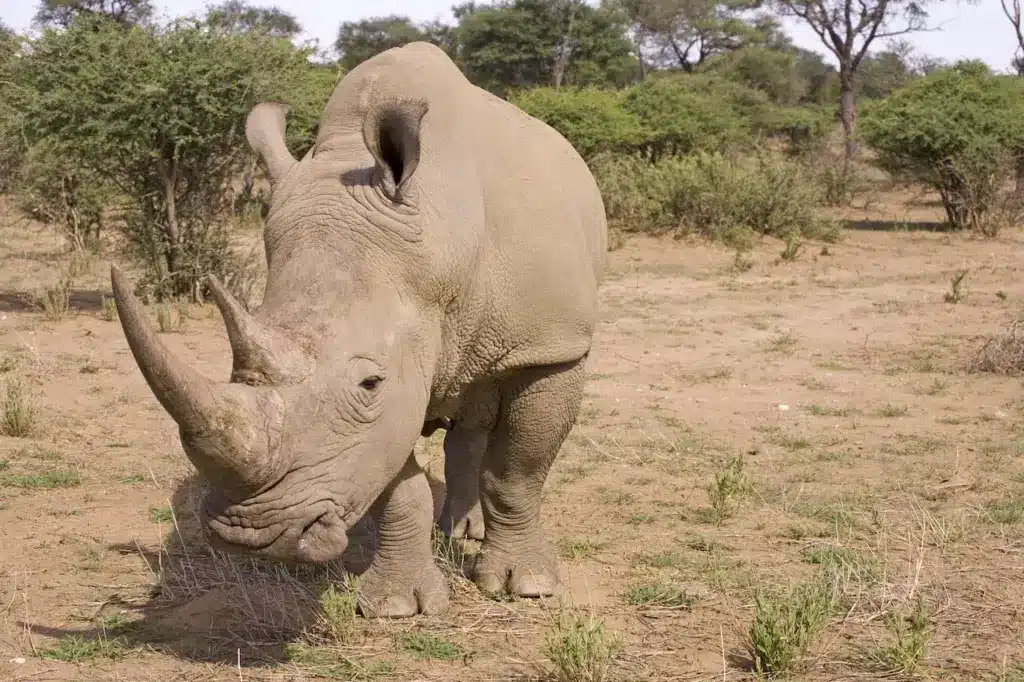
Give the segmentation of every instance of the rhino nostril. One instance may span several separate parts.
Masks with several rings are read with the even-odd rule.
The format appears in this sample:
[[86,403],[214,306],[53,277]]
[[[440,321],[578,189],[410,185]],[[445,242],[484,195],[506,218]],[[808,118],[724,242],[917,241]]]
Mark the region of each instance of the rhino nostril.
[[303,527],[300,536],[304,536],[313,528],[318,525],[324,525],[323,522],[324,518],[327,514],[327,511],[319,515]]

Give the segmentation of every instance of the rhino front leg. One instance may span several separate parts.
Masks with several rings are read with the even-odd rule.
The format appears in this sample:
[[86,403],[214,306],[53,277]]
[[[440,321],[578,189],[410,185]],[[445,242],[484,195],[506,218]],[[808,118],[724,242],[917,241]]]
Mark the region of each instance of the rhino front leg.
[[541,533],[539,520],[543,486],[555,457],[577,418],[583,394],[585,358],[572,363],[523,370],[503,385],[499,417],[484,458],[481,477],[483,514],[487,531],[474,572],[474,580],[483,591],[491,593],[506,591],[526,598],[553,595],[558,583],[557,561],[551,547]]
[[488,430],[458,422],[446,435],[444,443],[446,494],[440,520],[441,530],[450,537],[483,540],[485,536],[484,518],[480,500],[479,482],[481,465],[488,439]]
[[367,617],[409,617],[420,613],[431,615],[444,612],[448,608],[449,596],[446,579],[434,560],[432,549],[433,504],[428,478],[411,454],[401,472],[374,504],[371,513],[375,519],[378,532],[376,552],[370,566],[361,578],[358,591],[358,602],[361,612]]

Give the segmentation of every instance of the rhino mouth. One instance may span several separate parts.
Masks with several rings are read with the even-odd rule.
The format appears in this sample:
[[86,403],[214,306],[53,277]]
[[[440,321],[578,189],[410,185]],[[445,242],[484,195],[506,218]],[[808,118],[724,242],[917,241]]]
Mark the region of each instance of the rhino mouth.
[[241,506],[230,504],[223,496],[211,491],[205,495],[200,506],[200,517],[206,541],[214,549],[231,553],[255,555],[273,559],[303,563],[325,563],[339,558],[347,549],[348,541],[345,517],[330,500],[307,505],[304,513],[296,518],[274,520],[262,526],[260,518],[247,516]]

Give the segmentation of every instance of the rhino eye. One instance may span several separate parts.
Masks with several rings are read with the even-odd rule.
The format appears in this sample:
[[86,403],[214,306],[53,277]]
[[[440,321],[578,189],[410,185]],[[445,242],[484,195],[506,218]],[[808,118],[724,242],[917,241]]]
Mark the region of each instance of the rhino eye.
[[360,387],[365,390],[370,391],[377,389],[380,384],[383,380],[380,376],[371,376],[366,378],[360,382]]

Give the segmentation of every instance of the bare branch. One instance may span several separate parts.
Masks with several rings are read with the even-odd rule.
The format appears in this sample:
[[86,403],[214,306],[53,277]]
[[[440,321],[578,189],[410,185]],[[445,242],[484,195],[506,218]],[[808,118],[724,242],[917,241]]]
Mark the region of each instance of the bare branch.
[[1002,8],[1013,27],[1015,31],[1018,43],[1017,52],[1024,52],[1024,30],[1022,30],[1022,13],[1020,0],[1011,0],[1011,5],[1007,6],[1007,0],[1000,0]]
[[[856,70],[877,40],[931,30],[925,23],[926,15],[921,7],[910,0],[775,0],[776,4],[785,12],[801,20],[812,29],[822,42],[838,59],[841,69]],[[1021,0],[1001,0],[1004,4],[1010,2],[1019,8]]]

